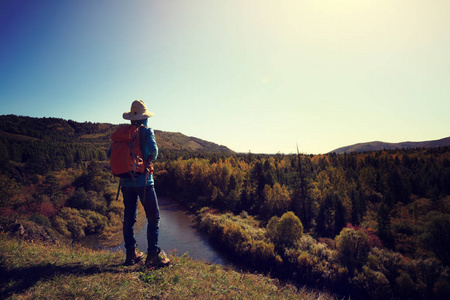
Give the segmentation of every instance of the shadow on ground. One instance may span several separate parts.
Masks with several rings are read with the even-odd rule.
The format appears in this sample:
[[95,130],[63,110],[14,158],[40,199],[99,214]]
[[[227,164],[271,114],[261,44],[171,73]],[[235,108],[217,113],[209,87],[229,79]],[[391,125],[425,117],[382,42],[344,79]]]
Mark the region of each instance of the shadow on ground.
[[139,264],[131,267],[123,267],[122,263],[116,264],[110,264],[103,266],[87,266],[80,263],[67,264],[63,265],[52,264],[38,265],[10,269],[6,268],[5,257],[0,256],[0,299],[4,299],[14,294],[18,294],[23,293],[27,290],[32,287],[38,282],[42,280],[50,280],[56,276],[67,275],[74,275],[74,274],[82,276],[87,275],[91,275],[99,273],[117,273],[126,272],[124,273],[135,271],[139,268]]

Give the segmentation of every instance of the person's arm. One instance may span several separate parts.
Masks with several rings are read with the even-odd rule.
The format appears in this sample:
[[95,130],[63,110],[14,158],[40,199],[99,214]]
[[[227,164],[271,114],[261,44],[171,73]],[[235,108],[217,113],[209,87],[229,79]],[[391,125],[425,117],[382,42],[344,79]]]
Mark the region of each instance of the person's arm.
[[145,140],[146,152],[145,150],[144,159],[146,160],[150,158],[153,162],[157,159],[158,153],[158,148],[154,132],[151,128],[145,128],[145,134],[146,132]]

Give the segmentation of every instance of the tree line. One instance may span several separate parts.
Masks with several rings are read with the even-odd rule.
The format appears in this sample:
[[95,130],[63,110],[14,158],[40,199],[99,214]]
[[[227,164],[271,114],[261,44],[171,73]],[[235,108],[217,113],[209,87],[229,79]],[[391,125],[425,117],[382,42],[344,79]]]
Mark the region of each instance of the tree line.
[[[423,149],[373,152],[364,154],[294,155],[256,156],[252,154],[229,156],[225,158],[190,158],[165,161],[156,164],[156,182],[160,190],[170,192],[192,207],[199,208],[206,206],[238,214],[243,210],[267,222],[273,216],[280,216],[288,211],[293,211],[301,220],[306,230],[320,237],[334,238],[347,224],[360,225],[376,230],[385,247],[406,252],[411,251],[402,239],[403,236],[413,236],[419,229],[414,227],[427,214],[432,211],[448,212],[448,203],[450,192],[450,152],[448,148]],[[409,222],[408,217],[415,219],[414,223]]]
[[345,154],[311,155],[233,155],[225,157],[212,156],[208,158],[189,157],[157,163],[154,167],[158,192],[165,192],[198,211],[199,225],[235,256],[256,267],[283,277],[314,285],[318,284],[345,293],[351,292],[360,297],[384,298],[395,297],[410,299],[442,299],[450,290],[449,271],[450,253],[450,148],[433,148]]

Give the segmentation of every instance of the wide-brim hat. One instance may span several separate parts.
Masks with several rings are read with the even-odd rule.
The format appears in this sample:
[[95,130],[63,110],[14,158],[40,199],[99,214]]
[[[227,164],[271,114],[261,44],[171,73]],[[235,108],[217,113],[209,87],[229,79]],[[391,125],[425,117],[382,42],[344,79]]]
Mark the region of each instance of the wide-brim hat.
[[123,118],[127,120],[133,120],[131,121],[137,120],[141,120],[146,119],[153,116],[155,114],[152,112],[148,111],[146,106],[144,102],[141,100],[136,100],[132,103],[130,111],[126,112],[123,113]]

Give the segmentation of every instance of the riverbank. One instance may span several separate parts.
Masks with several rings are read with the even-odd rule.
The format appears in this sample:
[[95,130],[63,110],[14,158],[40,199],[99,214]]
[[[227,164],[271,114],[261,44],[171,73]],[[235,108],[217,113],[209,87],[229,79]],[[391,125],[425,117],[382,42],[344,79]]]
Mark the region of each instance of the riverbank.
[[[199,230],[195,218],[195,214],[178,202],[168,197],[158,196],[161,219],[159,239],[159,246],[167,252],[173,251],[182,254],[186,253],[194,259],[225,266],[231,263],[225,252],[210,242],[210,238],[206,233]],[[103,235],[92,235],[84,237],[81,241],[81,245],[95,250],[100,249],[106,249],[112,251],[125,251],[123,240],[122,231],[121,230],[113,234]],[[146,251],[147,244],[146,225],[145,213],[141,205],[139,205],[137,222],[135,226],[135,235],[137,243],[137,247],[142,251]]]
[[148,270],[141,264],[129,267],[123,267],[123,254],[104,250],[95,251],[78,246],[70,246],[65,244],[47,245],[40,242],[28,242],[0,234],[0,276],[5,279],[0,282],[0,299],[148,299],[152,298],[165,299],[317,299],[334,299],[330,295],[282,284],[278,280],[269,278],[262,275],[237,272],[229,268],[197,261],[186,255],[171,257],[173,263],[171,267],[155,270]]

